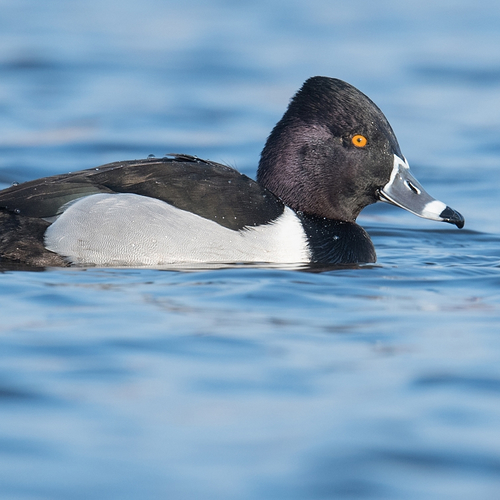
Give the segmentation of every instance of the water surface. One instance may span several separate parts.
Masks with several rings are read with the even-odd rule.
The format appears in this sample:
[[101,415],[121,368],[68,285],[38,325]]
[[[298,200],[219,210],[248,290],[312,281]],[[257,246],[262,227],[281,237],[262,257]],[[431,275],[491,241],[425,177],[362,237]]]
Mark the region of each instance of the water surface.
[[112,161],[181,151],[227,163],[254,177],[262,143],[305,78],[319,74],[345,79],[369,95],[387,115],[416,176],[429,192],[465,215],[466,229],[421,220],[394,207],[378,204],[365,210],[359,220],[372,236],[379,258],[374,266],[302,269],[245,266],[208,269],[62,269],[30,270],[4,266],[0,275],[0,486],[2,499],[286,499],[495,499],[500,497],[500,248],[498,193],[500,182],[500,6],[493,1],[422,1],[415,5],[392,0],[350,3],[320,0],[230,2],[90,1],[79,4],[57,0],[2,0],[0,6],[0,187],[42,176],[96,166]]

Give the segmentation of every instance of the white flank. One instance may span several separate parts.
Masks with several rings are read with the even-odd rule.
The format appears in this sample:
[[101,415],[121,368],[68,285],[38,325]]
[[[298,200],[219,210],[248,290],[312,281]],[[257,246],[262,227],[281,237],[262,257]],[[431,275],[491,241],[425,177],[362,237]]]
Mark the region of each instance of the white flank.
[[212,221],[179,209],[159,200],[134,194],[95,194],[70,203],[66,209],[45,232],[45,245],[47,249],[65,257],[72,263],[82,265],[109,266],[156,266],[183,262],[230,263],[243,262],[296,263],[307,262],[311,259],[307,245],[307,239],[300,221],[291,209],[286,208],[283,214],[272,223],[237,231],[227,229]]

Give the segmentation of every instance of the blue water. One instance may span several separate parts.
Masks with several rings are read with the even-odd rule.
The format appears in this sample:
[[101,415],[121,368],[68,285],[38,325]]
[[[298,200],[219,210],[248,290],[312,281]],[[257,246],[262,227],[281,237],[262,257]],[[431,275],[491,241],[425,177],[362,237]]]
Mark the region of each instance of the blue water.
[[378,1],[287,0],[217,1],[93,0],[0,0],[0,187],[38,177],[92,167],[111,161],[182,152],[225,162],[253,177],[264,140],[305,78],[318,74],[346,79],[371,97],[386,113],[415,174],[430,193],[461,212],[466,218],[465,230],[419,219],[394,207],[378,204],[365,210],[359,220],[372,236],[378,255],[377,265],[340,269],[235,268],[178,270],[54,269],[39,271],[3,268],[0,280],[0,496],[3,500],[130,499],[209,500],[414,499],[500,499],[500,243],[498,191],[500,184],[500,5],[496,0]]

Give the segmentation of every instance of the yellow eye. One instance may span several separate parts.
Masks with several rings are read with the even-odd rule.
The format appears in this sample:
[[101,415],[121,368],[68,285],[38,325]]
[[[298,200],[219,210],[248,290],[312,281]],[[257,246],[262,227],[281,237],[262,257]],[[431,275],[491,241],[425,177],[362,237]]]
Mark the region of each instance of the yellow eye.
[[352,142],[354,146],[361,148],[365,147],[367,143],[367,138],[362,135],[356,134],[358,135],[353,136],[352,138]]

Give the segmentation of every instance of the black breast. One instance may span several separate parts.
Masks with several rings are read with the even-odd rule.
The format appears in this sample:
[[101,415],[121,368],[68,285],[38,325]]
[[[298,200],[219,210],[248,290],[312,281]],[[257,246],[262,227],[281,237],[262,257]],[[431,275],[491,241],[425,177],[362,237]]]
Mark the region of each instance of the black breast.
[[342,264],[363,263],[371,263],[376,262],[376,254],[374,246],[369,236],[363,228],[356,223],[339,221],[313,216],[298,212],[299,219],[300,218],[307,236],[311,253],[311,263],[318,263]]

